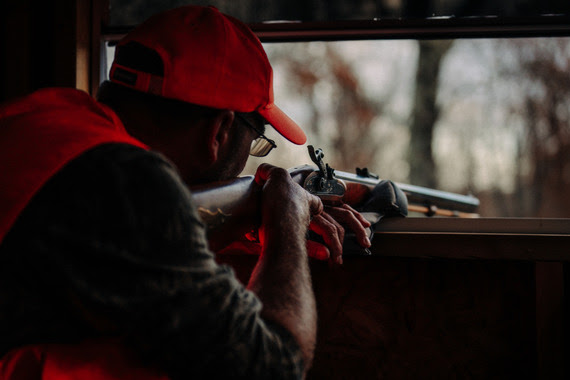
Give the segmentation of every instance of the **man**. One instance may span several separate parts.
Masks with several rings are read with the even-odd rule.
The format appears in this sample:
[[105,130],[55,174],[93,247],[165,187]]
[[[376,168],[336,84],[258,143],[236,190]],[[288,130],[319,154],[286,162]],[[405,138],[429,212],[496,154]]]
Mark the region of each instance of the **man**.
[[118,45],[110,82],[102,85],[99,102],[74,89],[44,89],[0,108],[1,157],[3,162],[0,231],[0,376],[15,378],[123,378],[183,378],[213,376],[237,378],[299,378],[310,368],[315,343],[316,315],[308,267],[305,235],[309,224],[322,233],[334,261],[340,262],[343,229],[334,219],[351,226],[364,246],[370,245],[363,231],[369,223],[348,206],[324,212],[320,200],[299,187],[283,169],[262,164],[255,177],[262,188],[262,223],[258,234],[263,249],[246,290],[227,267],[217,265],[209,249],[204,229],[186,186],[232,178],[242,171],[249,153],[267,154],[272,145],[262,136],[265,121],[296,145],[306,142],[303,131],[273,103],[272,72],[260,42],[244,24],[211,8],[188,6],[156,15],[127,35]]

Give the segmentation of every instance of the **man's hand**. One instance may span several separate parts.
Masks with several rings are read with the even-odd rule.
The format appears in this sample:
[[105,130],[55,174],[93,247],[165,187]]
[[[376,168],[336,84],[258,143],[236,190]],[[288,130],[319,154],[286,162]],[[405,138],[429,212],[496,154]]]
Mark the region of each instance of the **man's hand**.
[[275,321],[290,331],[301,348],[306,369],[310,368],[316,342],[316,307],[311,282],[305,237],[311,219],[320,215],[324,208],[319,198],[309,193],[293,180],[286,170],[262,163],[256,172],[255,181],[262,186],[262,224],[259,230],[259,237],[262,247],[260,258],[250,278],[248,288],[256,293],[263,304],[261,315],[264,319]]
[[276,225],[280,228],[287,227],[285,224],[291,224],[296,227],[307,228],[312,218],[319,217],[323,211],[323,205],[320,199],[303,189],[299,184],[294,181],[286,170],[267,164],[261,164],[258,168],[255,177],[255,182],[263,187],[262,196],[262,224],[259,233],[260,239],[263,245],[263,236],[266,229]]
[[320,235],[325,243],[325,246],[316,242],[309,241],[308,246],[309,256],[322,260],[328,259],[334,263],[342,264],[342,257],[343,243],[345,235],[345,228],[354,232],[358,243],[365,248],[369,248],[371,243],[367,235],[366,230],[371,224],[359,213],[347,204],[340,206],[325,206],[324,212],[313,217],[309,226],[312,231]]
[[[358,244],[365,248],[369,248],[371,245],[366,229],[371,226],[370,222],[365,219],[360,213],[347,204],[340,206],[325,206],[322,213],[313,217],[309,229],[322,237],[324,244],[309,240],[307,243],[308,252],[310,257],[321,260],[329,260],[334,263],[342,264],[342,254],[345,231],[352,231],[355,235]],[[292,169],[289,171],[295,182],[299,183],[303,183],[309,174],[314,172],[314,166],[305,165]]]

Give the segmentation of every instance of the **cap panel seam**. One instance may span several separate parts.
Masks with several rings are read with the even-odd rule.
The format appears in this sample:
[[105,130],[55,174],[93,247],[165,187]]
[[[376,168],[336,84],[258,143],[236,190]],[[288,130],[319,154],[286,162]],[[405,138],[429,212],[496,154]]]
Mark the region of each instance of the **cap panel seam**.
[[168,84],[169,80],[171,80],[172,71],[172,63],[165,58],[168,57],[168,52],[159,44],[156,46],[150,48],[154,49],[159,55],[163,63],[164,71],[164,76],[162,82],[161,91],[160,95],[165,96],[166,89]]
[[[228,53],[228,48],[227,44],[228,36],[227,37],[228,31],[227,20],[222,19],[224,34],[223,32],[223,52],[221,56],[221,69],[218,74],[214,87],[214,91],[213,93],[215,101],[213,102],[218,104],[221,103],[217,100],[224,100],[219,98],[219,93],[220,83],[222,82],[222,78],[226,76],[226,72],[227,68],[226,66]],[[231,110],[234,111],[236,110]]]

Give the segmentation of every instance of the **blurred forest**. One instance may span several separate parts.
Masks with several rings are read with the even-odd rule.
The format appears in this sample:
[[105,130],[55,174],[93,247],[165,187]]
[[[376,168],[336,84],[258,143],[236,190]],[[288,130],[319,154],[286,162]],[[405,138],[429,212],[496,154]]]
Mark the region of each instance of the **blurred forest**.
[[[352,171],[357,167],[367,167],[384,178],[451,191],[474,194],[482,200],[481,214],[486,216],[551,217],[570,217],[570,202],[565,195],[570,189],[570,41],[566,38],[543,38],[539,39],[503,39],[491,40],[316,42],[303,44],[267,44],[266,48],[276,71],[276,98],[287,112],[295,116],[303,115],[300,122],[307,131],[310,143],[323,148],[331,166],[341,170]],[[309,161],[303,150],[282,142],[271,161],[288,168]],[[249,168],[252,172],[259,162],[253,161]]]
[[[512,39],[357,41],[264,44],[275,71],[275,86],[277,103],[304,127],[309,137],[308,143],[324,149],[326,161],[339,170],[352,171],[357,167],[367,167],[384,178],[461,193],[472,193],[481,199],[481,216],[570,217],[570,200],[566,195],[570,188],[570,38],[527,38]],[[223,11],[248,22],[271,20],[321,20],[490,15],[514,17],[554,13],[570,13],[570,2],[554,0],[538,2],[529,0],[478,1],[466,0],[308,0],[298,1],[220,0],[198,1],[163,0],[110,0],[110,24],[133,25],[159,10],[190,3],[215,5]],[[279,149],[263,160],[251,159],[244,173],[251,174],[262,160],[288,167],[310,162],[305,147],[293,147],[277,135]]]

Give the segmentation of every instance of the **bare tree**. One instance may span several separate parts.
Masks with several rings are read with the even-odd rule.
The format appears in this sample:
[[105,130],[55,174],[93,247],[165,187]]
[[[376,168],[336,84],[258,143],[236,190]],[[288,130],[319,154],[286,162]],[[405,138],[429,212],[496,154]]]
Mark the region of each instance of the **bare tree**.
[[335,50],[327,47],[327,57],[331,67],[332,76],[341,96],[336,97],[335,117],[339,132],[333,140],[334,149],[337,156],[336,160],[339,167],[349,167],[354,166],[358,163],[369,162],[374,155],[378,148],[371,136],[372,121],[380,112],[379,105],[371,102],[365,95],[352,69]]
[[416,87],[410,132],[410,142],[408,154],[408,159],[410,166],[410,180],[413,184],[436,188],[437,177],[432,148],[432,144],[434,127],[439,115],[439,110],[436,103],[436,99],[441,61],[451,46],[452,41],[448,40],[441,41],[419,41],[419,56],[416,74]]
[[[310,115],[309,122],[305,127],[311,141],[319,141],[323,148],[330,148],[335,154],[325,157],[332,167],[352,170],[359,165],[366,165],[371,162],[378,150],[379,143],[372,133],[373,121],[381,112],[381,101],[373,101],[368,98],[351,64],[339,53],[334,45],[321,45],[317,50],[308,45],[297,45],[290,50],[285,47],[272,54],[271,58],[274,63],[286,66],[287,85],[290,89],[293,96],[301,98]],[[325,84],[330,90],[328,99],[319,98],[318,86]],[[329,105],[324,110],[321,106],[324,101]]]
[[[549,47],[536,43],[530,46],[534,54],[522,58],[522,73],[528,82],[528,90],[525,95],[524,108],[521,110],[526,117],[527,125],[527,137],[526,152],[531,169],[525,173],[519,173],[522,184],[521,189],[530,189],[533,195],[529,202],[520,206],[528,208],[531,215],[568,217],[570,213],[570,201],[567,196],[570,185],[570,79],[567,72],[570,68],[570,48],[567,43],[559,40]],[[520,189],[518,196],[522,196]]]

